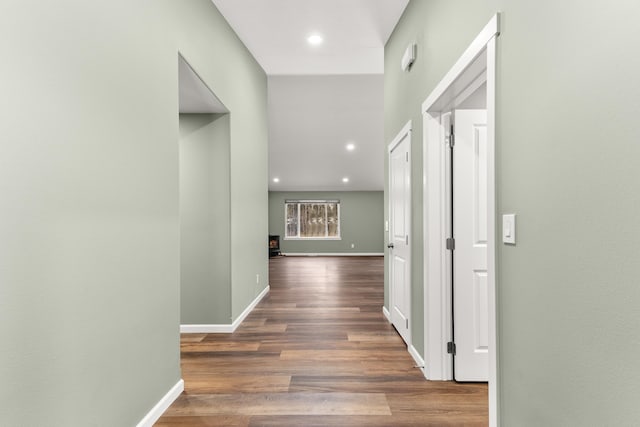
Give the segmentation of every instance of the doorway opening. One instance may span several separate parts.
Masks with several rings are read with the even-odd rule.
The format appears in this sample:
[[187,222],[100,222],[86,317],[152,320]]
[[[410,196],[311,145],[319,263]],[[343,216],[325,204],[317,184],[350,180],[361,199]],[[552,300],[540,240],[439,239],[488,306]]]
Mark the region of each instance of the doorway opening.
[[179,188],[180,222],[180,332],[201,332],[201,325],[223,325],[231,323],[231,301],[230,224],[231,220],[230,203],[230,112],[180,53],[178,59],[179,93]]
[[[495,15],[427,98],[422,107],[424,130],[424,198],[425,310],[425,376],[431,380],[454,380],[454,355],[458,351],[454,338],[454,327],[458,328],[462,325],[454,325],[454,289],[457,277],[461,275],[455,263],[466,265],[469,272],[475,274],[468,285],[476,291],[480,290],[481,298],[475,296],[470,299],[472,306],[472,317],[476,324],[486,326],[485,335],[478,328],[473,333],[477,348],[485,346],[489,387],[489,421],[491,426],[497,426],[497,345],[495,259],[496,247],[495,168],[495,97],[496,75],[496,38],[499,34],[499,15]],[[484,134],[471,135],[471,147],[481,147],[480,152],[470,153],[472,161],[476,161],[475,178],[469,181],[471,193],[461,198],[473,209],[483,214],[470,217],[472,225],[469,230],[456,230],[456,203],[454,190],[463,194],[464,190],[456,189],[456,179],[460,178],[455,168],[456,155],[452,155],[451,146],[455,146],[455,113],[474,103],[477,93],[484,94],[486,99]],[[469,237],[469,248],[483,247],[485,265],[479,267],[452,254],[462,242],[454,240],[461,235]],[[481,301],[485,301],[484,314],[476,315]],[[472,129],[477,123],[475,118],[470,120]],[[483,192],[482,198],[476,197]]]

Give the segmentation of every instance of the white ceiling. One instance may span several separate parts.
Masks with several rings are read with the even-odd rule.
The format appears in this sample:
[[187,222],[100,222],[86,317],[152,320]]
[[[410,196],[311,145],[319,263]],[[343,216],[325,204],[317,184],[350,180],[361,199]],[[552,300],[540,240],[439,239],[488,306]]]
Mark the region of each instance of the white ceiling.
[[[260,64],[268,75],[295,74],[383,74],[384,46],[409,0],[213,0],[213,2]],[[305,37],[315,32],[324,35],[324,43],[320,46],[309,46]]]
[[[383,94],[384,46],[409,0],[212,0],[242,41],[269,76],[269,98],[270,190],[292,191],[383,190]],[[313,33],[321,34],[325,41],[319,46],[308,45],[306,38]],[[348,152],[344,147],[351,141],[357,145],[353,152]],[[342,183],[343,177],[349,177],[349,183]],[[279,183],[272,182],[275,177],[280,179]]]
[[[383,161],[384,148],[383,135],[383,75],[354,75],[348,76],[269,76],[269,99],[270,191],[378,191],[383,189],[384,166]],[[355,145],[354,151],[348,151],[345,146],[350,143]],[[341,182],[344,177],[350,178],[348,183]],[[272,182],[277,177],[280,183]]]

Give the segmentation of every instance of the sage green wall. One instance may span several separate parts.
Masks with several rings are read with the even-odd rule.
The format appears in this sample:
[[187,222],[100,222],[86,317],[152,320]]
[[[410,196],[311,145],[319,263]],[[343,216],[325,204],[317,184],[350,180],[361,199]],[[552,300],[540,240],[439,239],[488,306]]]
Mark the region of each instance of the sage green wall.
[[[0,46],[4,58],[0,73],[0,211],[0,343],[0,425],[85,426],[89,425],[134,426],[180,378],[179,351],[179,267],[178,50],[182,53],[233,114],[231,150],[232,210],[246,231],[237,232],[233,275],[239,290],[232,294],[238,305],[249,302],[254,292],[256,270],[266,276],[267,190],[266,76],[209,0],[157,0],[93,2],[65,0],[46,2],[7,0],[0,3]],[[239,273],[239,264],[248,272]]]
[[[384,230],[383,215],[384,208],[383,201],[383,192],[369,191],[358,191],[354,192],[269,192],[269,233],[281,236],[280,246],[283,253],[383,253]],[[341,240],[314,241],[284,240],[285,219],[284,204],[287,199],[340,199],[341,229]],[[355,248],[351,248],[351,243],[355,244]]]
[[180,216],[181,230],[180,309],[180,324],[229,324],[231,317],[231,307],[230,212],[229,202],[230,190],[230,172],[229,167],[230,139],[229,114],[180,114]]
[[[411,149],[412,167],[411,181],[412,185],[412,269],[412,295],[411,320],[412,344],[420,354],[424,356],[424,342],[423,219],[422,116],[420,111],[422,102],[494,13],[487,8],[486,1],[444,0],[415,0],[410,2],[385,48],[385,145],[389,144],[410,119],[412,123]],[[412,42],[417,43],[417,59],[409,73],[401,71],[400,62],[407,45]],[[388,203],[388,154],[385,160],[385,207]],[[385,274],[385,305],[388,309],[388,278]],[[388,268],[388,258],[385,256],[385,268]],[[385,220],[388,220],[388,210],[385,210]],[[385,248],[389,236],[385,236]]]
[[[420,105],[494,13],[502,11],[502,32],[498,40],[497,146],[498,214],[515,212],[518,216],[517,246],[498,245],[499,395],[502,426],[568,426],[635,425],[640,417],[640,369],[636,360],[640,350],[640,290],[637,277],[638,255],[640,251],[640,198],[639,183],[640,133],[637,117],[640,112],[640,57],[633,54],[640,39],[640,3],[625,0],[578,2],[499,0],[412,0],[385,49],[385,139],[390,140],[408,119],[414,119],[414,160],[421,157],[422,131]],[[418,40],[418,59],[411,73],[396,72],[402,52],[409,42]],[[414,305],[422,302],[422,270],[414,265]],[[414,223],[422,221],[421,200],[414,210]],[[421,182],[420,165],[415,165],[413,182]]]

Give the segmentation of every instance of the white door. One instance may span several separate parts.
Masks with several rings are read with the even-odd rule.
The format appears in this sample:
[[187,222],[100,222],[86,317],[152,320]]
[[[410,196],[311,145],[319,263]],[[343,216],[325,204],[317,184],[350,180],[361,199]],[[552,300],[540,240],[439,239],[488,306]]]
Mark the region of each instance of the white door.
[[390,145],[389,157],[390,161],[389,174],[390,179],[389,188],[390,215],[389,242],[390,288],[391,322],[400,334],[405,342],[409,345],[411,340],[410,335],[411,276],[410,263],[410,244],[409,240],[411,199],[410,174],[411,170],[410,163],[410,128],[406,127]]
[[453,297],[454,323],[453,327],[455,347],[454,368],[455,381],[488,381],[489,360],[488,355],[488,324],[487,243],[488,219],[487,214],[488,189],[487,184],[488,175],[487,154],[487,117],[486,110],[455,110],[454,115],[453,177],[453,232],[455,248],[453,252]]

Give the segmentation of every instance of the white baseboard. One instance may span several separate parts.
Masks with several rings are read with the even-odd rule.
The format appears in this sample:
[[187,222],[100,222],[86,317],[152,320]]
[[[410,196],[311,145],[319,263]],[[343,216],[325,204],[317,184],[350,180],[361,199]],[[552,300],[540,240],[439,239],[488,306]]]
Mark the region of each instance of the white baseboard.
[[237,328],[242,322],[260,302],[267,294],[270,290],[270,286],[265,287],[261,292],[238,317],[232,324],[232,332],[236,330]]
[[383,314],[386,319],[390,324],[391,322],[390,314],[386,307],[383,306],[382,309]]
[[423,359],[413,345],[412,345],[410,346],[409,346],[408,350],[410,354],[413,358],[416,363],[416,365],[422,372],[426,379],[425,363]]
[[147,414],[137,425],[137,427],[152,427],[155,422],[160,418],[169,407],[179,396],[184,390],[184,382],[181,378]]
[[180,325],[180,333],[234,333],[233,324],[187,324],[185,325]]
[[[414,360],[417,366],[422,372],[426,379],[425,362],[413,345],[408,345],[408,351]],[[383,314],[389,323],[391,322],[390,312],[383,305],[382,310]]]
[[180,333],[233,333],[242,322],[251,312],[270,290],[268,285],[249,305],[235,320],[232,324],[190,324],[180,325]]
[[335,257],[352,256],[356,256],[360,257],[365,256],[376,256],[374,257],[384,256],[384,253],[281,253],[285,256],[298,257],[305,257],[303,256],[312,257]]

